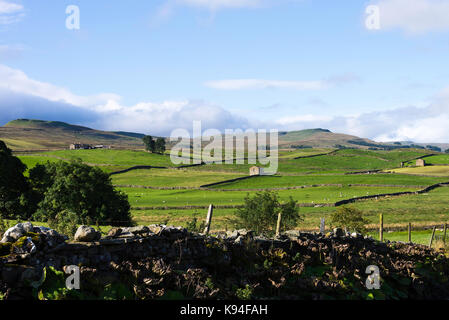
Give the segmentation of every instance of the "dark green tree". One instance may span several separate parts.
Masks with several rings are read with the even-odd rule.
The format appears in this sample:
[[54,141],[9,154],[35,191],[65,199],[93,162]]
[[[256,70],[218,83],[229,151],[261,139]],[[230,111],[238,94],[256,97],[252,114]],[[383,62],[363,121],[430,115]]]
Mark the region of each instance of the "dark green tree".
[[27,168],[17,157],[13,156],[12,152],[3,141],[0,141],[0,214],[3,218],[12,219],[16,218],[27,219],[33,210],[29,200],[29,194],[30,188],[24,173]]
[[273,234],[275,230],[279,212],[282,214],[281,231],[291,229],[296,227],[298,223],[302,218],[299,213],[299,208],[297,207],[297,203],[291,196],[288,201],[281,204],[276,193],[268,191],[263,192],[258,192],[252,197],[248,194],[244,200],[244,207],[237,209],[235,224],[239,228],[244,228],[255,231],[258,234]]
[[156,150],[156,143],[152,136],[148,135],[147,135],[143,137],[143,141],[145,145],[146,150],[152,153],[154,153]]
[[165,140],[164,138],[157,138],[157,139],[155,143],[155,149],[157,153],[164,154],[166,149]]
[[91,224],[97,222],[110,225],[131,225],[131,220],[130,207],[127,195],[114,189],[109,175],[96,167],[91,167],[82,163],[80,159],[69,163],[61,161],[54,163],[47,162],[44,166],[38,166],[32,169],[30,173],[31,184],[40,195],[41,200],[33,219],[40,221],[46,221],[55,220],[60,212],[67,211],[72,212],[76,215],[77,219],[76,223],[83,224]]

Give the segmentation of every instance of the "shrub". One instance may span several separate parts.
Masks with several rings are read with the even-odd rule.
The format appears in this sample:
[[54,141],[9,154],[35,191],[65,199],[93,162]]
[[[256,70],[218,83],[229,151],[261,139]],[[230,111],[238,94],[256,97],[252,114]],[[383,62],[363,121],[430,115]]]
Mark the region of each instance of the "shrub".
[[28,219],[33,211],[33,207],[29,201],[29,197],[30,187],[24,175],[24,173],[27,167],[16,157],[12,155],[12,152],[3,141],[0,141],[0,216],[9,219],[15,219],[17,218]]
[[296,202],[291,196],[286,203],[280,203],[277,194],[269,191],[255,193],[254,197],[247,195],[244,200],[244,206],[236,211],[236,220],[234,220],[235,227],[253,230],[259,234],[263,233],[272,234],[276,227],[279,212],[282,214],[281,231],[291,229],[296,227],[298,223],[302,218],[299,214],[299,209]]
[[332,213],[331,218],[331,226],[341,228],[351,231],[361,233],[365,233],[366,231],[365,225],[369,222],[363,218],[363,212],[353,207],[343,206],[344,207],[339,207]]
[[65,210],[57,214],[54,218],[50,218],[48,222],[49,222],[49,227],[57,231],[63,235],[67,235],[71,239],[73,239],[76,232],[78,228],[78,216],[74,213],[70,211]]
[[191,220],[187,222],[186,229],[191,232],[194,233],[201,233],[204,231],[205,227],[205,222],[198,223],[198,219],[196,216],[191,219]]
[[114,189],[109,175],[98,168],[89,166],[82,163],[80,159],[69,163],[61,161],[54,163],[47,162],[44,166],[37,166],[30,171],[30,178],[32,186],[39,195],[40,201],[38,205],[38,209],[34,215],[34,219],[41,221],[45,221],[54,220],[60,212],[67,211],[75,213],[77,217],[76,223],[81,224],[90,224],[94,221],[98,221],[103,224],[127,226],[132,224],[129,201],[127,195]]

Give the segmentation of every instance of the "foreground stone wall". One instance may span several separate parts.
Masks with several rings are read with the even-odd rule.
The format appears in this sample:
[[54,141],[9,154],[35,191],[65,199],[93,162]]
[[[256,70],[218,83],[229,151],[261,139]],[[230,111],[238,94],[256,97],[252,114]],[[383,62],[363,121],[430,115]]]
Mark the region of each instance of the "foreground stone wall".
[[[32,235],[25,235],[15,243],[17,250],[0,258],[0,296],[6,299],[26,299],[56,297],[48,291],[61,291],[59,298],[101,299],[111,292],[109,287],[119,285],[121,289],[114,290],[114,298],[143,299],[167,298],[224,299],[248,298],[257,299],[275,298],[288,299],[365,299],[369,298],[392,299],[449,299],[449,259],[441,252],[437,252],[424,246],[398,243],[381,243],[357,234],[345,235],[340,229],[326,235],[301,233],[297,231],[287,232],[277,239],[258,237],[245,230],[223,233],[210,237],[189,233],[186,229],[162,226],[150,226],[125,229],[113,229],[108,237],[104,237],[98,241],[85,243],[80,242],[56,241],[49,235],[36,233],[32,239],[36,249],[30,251],[23,239]],[[81,290],[66,292],[61,288],[56,290],[49,278],[42,283],[43,270],[65,271],[71,265],[80,267]],[[366,288],[366,268],[372,264],[379,268],[382,281],[382,289],[373,291]]]

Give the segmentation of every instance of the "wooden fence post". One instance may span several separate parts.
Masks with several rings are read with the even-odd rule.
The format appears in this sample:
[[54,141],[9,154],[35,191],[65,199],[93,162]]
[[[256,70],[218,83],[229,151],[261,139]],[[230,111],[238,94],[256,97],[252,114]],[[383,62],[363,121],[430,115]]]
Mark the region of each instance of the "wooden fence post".
[[383,214],[380,214],[380,219],[379,234],[380,242],[383,242]]
[[207,216],[206,221],[206,223],[204,233],[206,235],[208,235],[210,231],[210,229],[212,218],[214,206],[211,204],[209,207]]
[[325,218],[321,218],[320,227],[320,232],[321,234],[325,234]]
[[409,223],[408,226],[408,243],[412,243],[411,236],[411,223]]
[[430,239],[429,246],[431,249],[433,242],[434,238],[436,229],[435,225],[433,228],[432,235]]
[[447,223],[444,224],[443,239],[443,243],[446,244],[446,237],[447,227]]
[[280,234],[280,230],[282,217],[282,214],[283,213],[279,212],[278,217],[276,229],[276,236],[277,238]]

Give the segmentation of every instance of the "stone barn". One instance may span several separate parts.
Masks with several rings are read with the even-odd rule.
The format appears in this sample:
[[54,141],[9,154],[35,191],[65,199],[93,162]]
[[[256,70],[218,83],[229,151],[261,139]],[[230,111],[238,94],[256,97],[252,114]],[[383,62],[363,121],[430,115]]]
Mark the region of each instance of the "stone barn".
[[420,159],[416,160],[416,166],[419,167],[425,167],[426,165],[426,163],[424,159]]
[[264,171],[263,173],[263,168],[255,166],[254,166],[250,168],[250,176],[259,176],[263,175]]

